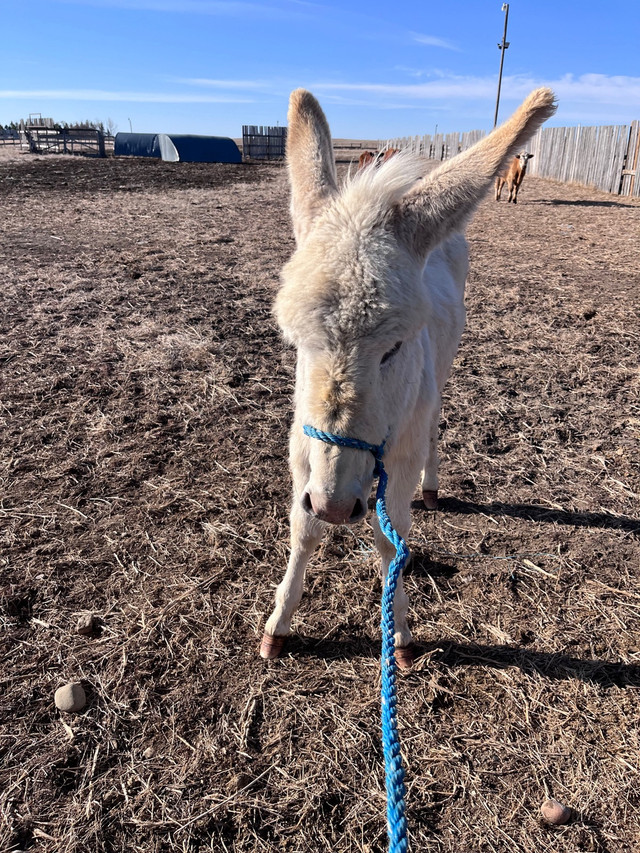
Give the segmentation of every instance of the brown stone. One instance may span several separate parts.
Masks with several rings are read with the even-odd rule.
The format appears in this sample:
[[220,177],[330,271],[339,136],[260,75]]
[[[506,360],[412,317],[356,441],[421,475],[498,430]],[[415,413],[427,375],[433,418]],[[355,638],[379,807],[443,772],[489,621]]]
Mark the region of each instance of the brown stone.
[[541,812],[544,819],[548,823],[554,825],[561,825],[567,823],[570,819],[572,815],[572,810],[555,799],[551,798],[544,801],[541,807]]
[[87,635],[92,632],[94,625],[94,614],[87,612],[80,615],[76,624],[76,630],[78,634]]

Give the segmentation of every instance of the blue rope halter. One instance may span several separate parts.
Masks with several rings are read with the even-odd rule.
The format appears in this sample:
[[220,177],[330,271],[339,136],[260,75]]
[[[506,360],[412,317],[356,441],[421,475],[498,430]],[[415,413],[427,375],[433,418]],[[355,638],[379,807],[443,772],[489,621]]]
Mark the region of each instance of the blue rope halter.
[[373,445],[363,441],[317,430],[306,424],[303,429],[307,436],[335,445],[371,452],[376,460],[374,475],[379,477],[376,495],[376,510],[379,523],[384,535],[396,549],[396,554],[389,567],[382,597],[381,629],[382,637],[381,670],[381,717],[387,800],[387,827],[389,842],[389,853],[406,853],[408,848],[405,809],[405,787],[396,712],[397,698],[395,647],[395,631],[393,605],[396,589],[400,574],[410,555],[408,547],[402,538],[394,529],[388,516],[385,497],[388,479],[382,460],[385,444]]

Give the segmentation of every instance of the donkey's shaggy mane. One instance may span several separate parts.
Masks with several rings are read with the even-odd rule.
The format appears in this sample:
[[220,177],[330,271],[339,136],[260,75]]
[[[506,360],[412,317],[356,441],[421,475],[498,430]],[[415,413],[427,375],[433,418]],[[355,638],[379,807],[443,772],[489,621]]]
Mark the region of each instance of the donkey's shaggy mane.
[[364,169],[349,172],[340,188],[339,203],[352,210],[368,206],[375,208],[378,213],[388,210],[400,201],[404,196],[425,173],[425,161],[409,151],[402,151],[379,166],[370,166]]
[[355,239],[359,242],[365,240],[387,222],[393,209],[415,185],[425,171],[425,162],[409,152],[401,152],[378,167],[371,166],[357,172],[348,174],[337,193],[328,203],[317,224],[319,230],[325,225],[339,229],[349,241]]
[[[393,210],[424,172],[424,162],[412,154],[401,152],[379,167],[370,167],[348,175],[337,192],[329,198],[299,250],[283,270],[282,284],[275,306],[278,322],[289,339],[293,341],[301,334],[308,340],[316,333],[322,341],[359,338],[374,332],[394,338],[398,330],[412,325],[410,317],[418,308],[416,297],[405,284],[405,294],[399,282],[396,258],[398,246],[391,224]],[[394,288],[394,298],[390,301],[388,290]]]

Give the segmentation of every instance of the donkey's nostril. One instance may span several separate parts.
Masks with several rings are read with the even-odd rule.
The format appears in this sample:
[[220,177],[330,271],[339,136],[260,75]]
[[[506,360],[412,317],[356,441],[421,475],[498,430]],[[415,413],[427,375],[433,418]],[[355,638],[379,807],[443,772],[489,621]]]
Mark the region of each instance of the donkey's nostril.
[[356,499],[349,521],[358,521],[364,514],[363,504],[360,499]]
[[313,508],[310,495],[308,492],[305,492],[302,498],[302,504],[303,508],[307,513],[314,514]]

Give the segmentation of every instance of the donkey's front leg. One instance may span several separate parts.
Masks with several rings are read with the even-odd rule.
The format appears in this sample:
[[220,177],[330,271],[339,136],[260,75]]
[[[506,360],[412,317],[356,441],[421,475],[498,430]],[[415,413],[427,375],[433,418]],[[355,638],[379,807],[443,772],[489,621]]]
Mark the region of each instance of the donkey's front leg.
[[438,443],[441,402],[440,395],[437,395],[435,403],[429,408],[426,418],[428,429],[428,437],[427,450],[422,479],[422,489],[423,501],[427,510],[438,510],[438,490],[439,486],[438,473],[439,464]]
[[291,528],[291,552],[286,572],[276,591],[276,607],[266,623],[260,649],[261,656],[266,659],[277,658],[283,647],[286,636],[290,633],[291,620],[300,602],[303,593],[305,573],[308,561],[321,539],[326,525],[307,514],[302,507],[300,501],[294,498],[290,516]]

